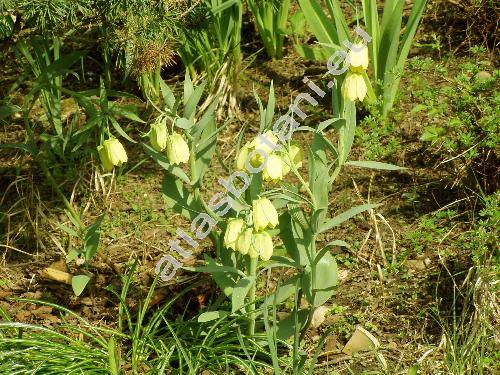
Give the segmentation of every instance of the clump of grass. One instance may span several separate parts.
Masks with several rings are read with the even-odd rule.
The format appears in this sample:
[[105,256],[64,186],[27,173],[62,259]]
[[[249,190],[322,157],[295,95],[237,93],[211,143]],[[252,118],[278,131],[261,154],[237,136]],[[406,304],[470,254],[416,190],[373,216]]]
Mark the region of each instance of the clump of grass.
[[120,295],[111,290],[120,300],[116,329],[95,326],[75,313],[61,306],[36,300],[23,299],[24,302],[46,305],[58,310],[64,321],[53,328],[13,322],[5,312],[1,311],[4,322],[0,322],[0,374],[25,374],[29,373],[62,374],[78,373],[91,374],[196,374],[206,372],[211,374],[234,373],[261,374],[272,367],[264,336],[247,337],[239,327],[247,323],[242,316],[224,316],[209,322],[198,321],[197,317],[189,318],[183,313],[175,315],[173,310],[174,302],[199,284],[195,284],[179,293],[163,307],[154,309],[150,307],[157,281],[156,279],[136,314],[128,308],[125,302],[134,271],[134,264],[127,277]]
[[498,370],[498,353],[496,349],[500,341],[498,329],[498,318],[500,310],[496,296],[496,287],[499,263],[499,257],[497,244],[499,213],[499,193],[488,196],[481,197],[484,208],[480,211],[479,218],[471,230],[460,236],[459,241],[468,244],[472,255],[473,266],[469,268],[463,281],[459,282],[457,277],[447,270],[453,281],[451,307],[448,313],[440,311],[436,315],[443,330],[442,343],[444,364],[449,374],[458,375],[471,374],[491,374]]

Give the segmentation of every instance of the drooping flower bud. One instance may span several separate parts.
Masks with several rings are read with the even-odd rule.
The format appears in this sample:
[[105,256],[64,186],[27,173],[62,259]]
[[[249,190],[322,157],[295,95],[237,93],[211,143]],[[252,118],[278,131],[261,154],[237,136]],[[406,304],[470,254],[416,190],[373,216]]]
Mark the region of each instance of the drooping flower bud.
[[242,255],[246,255],[249,251],[252,241],[253,232],[252,228],[248,228],[241,232],[236,242],[236,250],[242,254]]
[[153,148],[157,151],[163,151],[166,147],[168,134],[166,122],[162,121],[157,121],[152,124],[150,129],[149,136],[150,142]]
[[367,46],[363,43],[355,43],[350,50],[348,56],[348,60],[350,65],[350,69],[353,71],[362,72],[360,71],[365,70],[368,68],[369,60],[368,50]]
[[363,101],[367,93],[367,88],[366,84],[362,75],[357,73],[348,73],[344,80],[341,88],[342,96],[347,100],[354,101],[357,99]]
[[278,223],[278,214],[275,208],[271,202],[266,198],[260,198],[252,202],[252,209],[253,225],[257,231],[261,231],[267,227],[274,228]]
[[252,253],[253,254],[257,253],[259,257],[260,255],[261,260],[266,261],[270,259],[273,253],[273,244],[272,239],[269,233],[264,231],[265,232],[261,232],[255,233],[253,239],[251,247],[253,248]]
[[127,155],[125,150],[123,146],[118,139],[114,138],[110,138],[110,139],[103,141],[102,145],[98,146],[98,152],[105,171],[109,171],[113,169],[114,166],[120,166],[124,163],[128,161]]
[[185,141],[181,134],[175,132],[168,136],[166,145],[167,151],[167,156],[171,164],[175,164],[186,163],[189,161],[190,153],[188,145]]
[[290,164],[293,163],[293,164],[297,169],[302,167],[303,159],[303,155],[302,150],[297,142],[293,141],[290,145],[290,150],[289,154],[287,154],[283,155],[283,174],[285,175],[289,173],[290,169]]
[[284,175],[282,159],[276,154],[272,154],[268,156],[266,163],[264,167],[262,176],[265,181],[275,181],[282,180]]
[[250,151],[250,145],[247,141],[247,143],[241,147],[237,156],[236,163],[236,169],[242,171],[246,169],[245,165],[249,155]]
[[111,171],[114,167],[114,166],[111,162],[108,156],[107,150],[105,149],[104,145],[101,145],[97,146],[98,153],[104,170],[106,172],[107,172]]
[[244,229],[245,224],[243,219],[237,218],[235,219],[229,219],[224,237],[224,245],[228,248],[232,248],[230,249],[236,250],[236,242],[239,236]]

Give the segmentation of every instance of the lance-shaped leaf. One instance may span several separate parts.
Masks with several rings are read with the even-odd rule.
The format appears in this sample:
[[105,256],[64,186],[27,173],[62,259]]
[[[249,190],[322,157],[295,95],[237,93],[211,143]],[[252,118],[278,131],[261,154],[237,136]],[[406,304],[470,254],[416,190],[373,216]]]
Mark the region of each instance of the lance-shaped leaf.
[[233,313],[241,309],[245,304],[245,299],[247,295],[255,281],[255,277],[251,276],[246,276],[248,277],[241,278],[236,284],[233,289],[231,297],[232,307],[232,311]]
[[341,214],[334,217],[325,222],[319,229],[319,234],[341,224],[346,221],[362,212],[378,207],[381,204],[364,204],[352,208],[346,211]]
[[90,280],[90,277],[86,275],[78,275],[72,277],[72,287],[75,295],[77,296],[81,295],[81,294]]
[[[282,340],[286,340],[294,334],[296,328],[295,325],[295,317],[293,313],[277,323],[278,328],[276,335],[278,339]],[[304,326],[307,320],[309,311],[307,309],[303,309],[298,311],[298,323],[300,327],[299,329]]]
[[209,311],[203,313],[199,315],[197,321],[200,323],[208,322],[226,317],[230,313],[227,311]]
[[96,254],[98,249],[100,238],[100,227],[105,214],[101,214],[94,223],[87,228],[85,236],[84,250],[85,256],[85,260],[88,261]]
[[192,220],[202,211],[197,201],[195,200],[193,195],[184,187],[182,182],[174,176],[168,173],[167,173],[164,178],[162,189],[168,207],[173,209],[188,219]]
[[273,293],[266,297],[264,304],[267,305],[271,305],[275,303],[278,305],[284,302],[291,296],[294,294],[296,287],[297,281],[301,275],[295,275],[290,278],[284,283],[278,286],[277,290]]
[[308,302],[315,307],[322,305],[334,294],[338,281],[338,270],[336,261],[330,253],[327,251],[315,265],[314,286],[312,283],[312,276],[311,271],[305,272],[302,276],[302,287],[305,296]]
[[195,171],[192,171],[193,175],[193,185],[200,181],[203,176],[209,167],[214,154],[217,140],[217,129],[215,121],[212,116],[212,120],[208,122],[201,133],[200,137],[199,142],[196,146],[196,154]]
[[289,254],[296,264],[303,266],[309,264],[309,259],[307,255],[307,247],[310,243],[311,238],[309,232],[304,230],[291,216],[289,213],[285,213],[279,216],[279,227],[280,231],[279,235],[283,242],[288,254]]
[[407,168],[403,167],[387,163],[380,162],[374,161],[349,161],[344,164],[351,166],[365,168],[383,170],[388,170],[392,171],[399,170],[403,170]]
[[190,183],[190,179],[183,170],[179,167],[171,164],[163,153],[159,152],[155,150],[147,144],[142,144],[146,152],[163,168],[186,183]]

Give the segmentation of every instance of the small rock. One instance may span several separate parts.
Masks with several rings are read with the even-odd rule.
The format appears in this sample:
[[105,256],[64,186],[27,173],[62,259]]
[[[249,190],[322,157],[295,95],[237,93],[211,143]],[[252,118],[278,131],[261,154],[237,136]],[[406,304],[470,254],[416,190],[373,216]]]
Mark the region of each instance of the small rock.
[[338,279],[341,281],[345,280],[347,278],[348,274],[348,270],[340,270],[338,274]]
[[410,270],[417,271],[422,271],[426,269],[426,265],[424,261],[425,260],[421,260],[415,259],[417,260],[407,260],[405,263],[406,267]]
[[311,327],[314,328],[318,328],[325,320],[325,315],[329,310],[330,309],[325,306],[319,306],[319,307],[315,309],[311,322]]
[[278,320],[282,320],[286,318],[290,315],[288,312],[277,312],[276,315],[278,319]]
[[388,343],[388,348],[392,350],[396,350],[398,349],[398,345],[393,341],[392,341]]
[[475,80],[480,83],[484,83],[487,82],[492,79],[492,75],[489,72],[485,71],[481,71],[477,73],[475,77]]

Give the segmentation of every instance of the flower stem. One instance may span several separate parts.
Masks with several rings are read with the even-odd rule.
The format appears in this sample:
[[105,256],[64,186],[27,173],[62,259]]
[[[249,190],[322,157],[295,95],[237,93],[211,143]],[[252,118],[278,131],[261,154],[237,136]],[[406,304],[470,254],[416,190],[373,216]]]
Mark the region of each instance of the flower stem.
[[253,277],[253,283],[250,289],[249,294],[249,300],[250,304],[248,334],[251,336],[253,336],[255,332],[255,321],[256,317],[255,310],[256,285],[256,276],[257,264],[258,258],[253,258],[249,257],[249,275]]
[[81,220],[80,216],[72,206],[65,196],[62,192],[57,183],[53,177],[44,161],[39,158],[38,159],[39,164],[47,179],[57,194],[60,198],[67,209],[76,221],[80,228],[78,229],[83,230],[85,227]]

